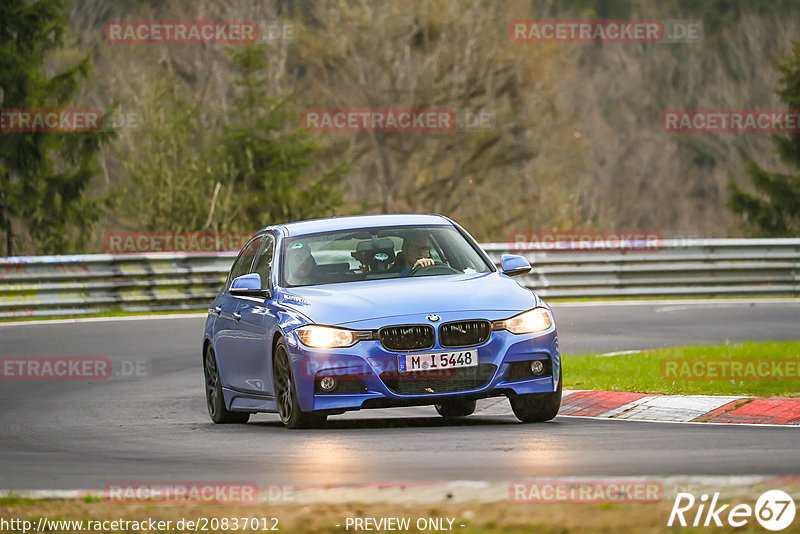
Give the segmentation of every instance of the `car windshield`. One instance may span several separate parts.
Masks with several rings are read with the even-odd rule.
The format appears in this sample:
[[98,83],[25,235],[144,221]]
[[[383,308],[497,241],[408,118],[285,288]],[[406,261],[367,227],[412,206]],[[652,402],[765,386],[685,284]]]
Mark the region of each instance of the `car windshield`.
[[490,272],[491,268],[472,245],[452,226],[409,227],[402,226],[338,231],[294,237],[284,240],[282,255],[281,284],[286,287],[294,287],[377,279],[399,278],[413,276],[433,276]]

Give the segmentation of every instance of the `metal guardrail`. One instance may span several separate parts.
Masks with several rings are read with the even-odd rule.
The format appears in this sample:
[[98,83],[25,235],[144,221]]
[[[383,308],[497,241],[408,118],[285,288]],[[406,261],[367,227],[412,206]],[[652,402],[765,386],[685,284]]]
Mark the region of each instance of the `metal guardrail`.
[[162,253],[113,255],[107,254],[0,258],[0,317],[54,316],[83,314],[114,310],[138,312],[180,310],[203,310],[214,297],[222,285],[237,252],[214,253]]
[[[527,257],[533,266],[531,273],[519,279],[522,284],[535,289],[540,296],[548,298],[689,297],[741,296],[754,295],[785,296],[800,296],[800,239],[685,239],[660,241],[658,249],[628,249],[611,252],[564,252],[534,253],[522,251],[510,251]],[[483,247],[496,262],[508,245],[492,245]]]
[[[780,296],[800,296],[800,239],[694,239],[660,241],[657,249],[632,247],[619,250],[602,249],[608,244],[601,242],[579,244],[581,249],[555,250],[560,244],[552,243],[548,251],[517,249],[507,243],[484,244],[483,248],[497,264],[504,252],[524,255],[534,265],[531,273],[517,278],[521,284],[533,288],[544,298],[690,297],[763,295]],[[215,253],[162,253],[111,255],[107,254],[0,258],[0,317],[53,316],[93,313],[110,310],[133,311],[201,310],[207,307],[223,283],[236,252]]]

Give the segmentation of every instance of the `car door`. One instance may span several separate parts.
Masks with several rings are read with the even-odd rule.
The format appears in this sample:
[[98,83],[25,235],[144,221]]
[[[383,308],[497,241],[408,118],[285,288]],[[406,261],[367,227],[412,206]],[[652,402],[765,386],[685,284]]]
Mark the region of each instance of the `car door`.
[[238,383],[237,388],[251,393],[273,395],[273,386],[271,356],[272,337],[277,325],[277,311],[271,300],[272,291],[271,282],[275,242],[275,236],[268,232],[263,237],[251,272],[257,273],[261,276],[262,289],[270,291],[270,298],[238,297],[237,310],[239,317],[237,349],[238,369],[241,374],[237,378]]
[[240,316],[238,310],[239,300],[229,292],[232,281],[237,277],[249,273],[261,242],[261,235],[250,241],[245,245],[237,258],[234,262],[222,292],[213,305],[214,312],[217,316],[213,331],[213,341],[223,385],[227,387],[235,387],[236,378],[241,372],[237,370],[238,362],[237,353],[240,349]]

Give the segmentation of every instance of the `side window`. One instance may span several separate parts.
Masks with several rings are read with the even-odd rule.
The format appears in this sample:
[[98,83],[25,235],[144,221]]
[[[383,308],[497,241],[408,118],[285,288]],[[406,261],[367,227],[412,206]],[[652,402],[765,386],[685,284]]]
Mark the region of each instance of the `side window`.
[[265,234],[262,239],[261,244],[252,273],[253,272],[260,274],[262,285],[261,289],[269,289],[272,269],[274,250],[274,240],[273,236],[269,234]]
[[242,250],[242,251],[235,261],[232,267],[225,287],[226,291],[229,289],[231,284],[234,279],[250,272],[251,265],[258,249],[258,246],[261,240],[260,238],[255,238],[248,243]]

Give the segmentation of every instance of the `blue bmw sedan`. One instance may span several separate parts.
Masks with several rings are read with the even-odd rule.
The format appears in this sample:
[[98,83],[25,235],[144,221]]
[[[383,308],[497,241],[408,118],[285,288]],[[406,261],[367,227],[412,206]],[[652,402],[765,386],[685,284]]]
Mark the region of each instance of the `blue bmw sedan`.
[[289,429],[321,425],[329,415],[367,408],[433,405],[443,417],[463,417],[474,413],[477,399],[507,395],[515,415],[523,422],[540,422],[555,418],[561,404],[562,376],[556,329],[551,309],[533,292],[510,278],[530,271],[530,264],[521,256],[503,255],[499,271],[475,240],[457,223],[440,215],[377,215],[321,219],[267,227],[259,231],[244,247],[233,264],[225,284],[210,307],[203,337],[203,361],[208,412],[215,423],[244,423],[256,412],[276,412]]

